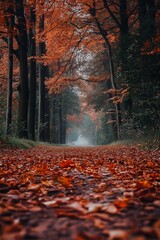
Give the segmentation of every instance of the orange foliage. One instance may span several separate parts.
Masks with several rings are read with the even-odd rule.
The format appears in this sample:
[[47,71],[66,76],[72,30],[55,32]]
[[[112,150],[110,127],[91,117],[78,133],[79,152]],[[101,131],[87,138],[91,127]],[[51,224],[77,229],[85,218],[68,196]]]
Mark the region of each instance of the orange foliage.
[[80,123],[81,119],[81,117],[76,115],[77,114],[72,114],[74,115],[67,115],[67,119],[69,122],[73,122]]

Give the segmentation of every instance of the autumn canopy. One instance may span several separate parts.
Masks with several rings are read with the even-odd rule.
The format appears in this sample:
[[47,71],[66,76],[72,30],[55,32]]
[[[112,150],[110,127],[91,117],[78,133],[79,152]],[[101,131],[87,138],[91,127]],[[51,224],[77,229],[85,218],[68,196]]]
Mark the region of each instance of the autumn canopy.
[[159,0],[128,1],[124,0],[54,0],[44,1],[22,0],[6,1],[0,0],[0,77],[1,89],[0,106],[2,127],[1,131],[11,135],[56,143],[72,142],[78,138],[75,129],[84,135],[80,127],[80,122],[87,127],[90,122],[92,126],[92,133],[89,140],[91,144],[104,144],[120,139],[132,138],[136,136],[155,134],[159,131],[160,114],[159,93],[160,83],[159,79],[160,29]]
[[160,240],[160,169],[159,165],[160,157],[160,0],[155,0],[0,0],[0,240],[143,240]]

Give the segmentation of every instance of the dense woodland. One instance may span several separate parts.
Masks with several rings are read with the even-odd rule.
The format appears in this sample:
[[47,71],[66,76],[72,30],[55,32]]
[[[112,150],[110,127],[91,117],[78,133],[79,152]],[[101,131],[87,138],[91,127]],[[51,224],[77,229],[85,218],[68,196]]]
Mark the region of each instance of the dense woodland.
[[0,135],[4,134],[60,144],[77,141],[78,133],[89,139],[91,144],[105,144],[119,139],[134,138],[150,135],[159,134],[160,128],[160,0],[154,0],[36,0],[0,0],[0,123]]
[[160,79],[160,0],[0,0],[0,240],[37,240],[42,239],[57,240],[160,240]]

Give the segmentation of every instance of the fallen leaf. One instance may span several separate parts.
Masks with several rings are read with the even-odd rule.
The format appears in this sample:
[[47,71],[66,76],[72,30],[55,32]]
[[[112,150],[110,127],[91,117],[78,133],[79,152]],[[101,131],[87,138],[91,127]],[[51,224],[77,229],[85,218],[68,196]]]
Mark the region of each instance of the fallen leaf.
[[136,187],[139,189],[144,188],[148,188],[152,187],[151,183],[146,180],[142,181],[138,181],[136,184]]
[[61,161],[59,164],[59,166],[63,168],[68,167],[74,166],[74,162],[73,161],[68,159],[69,160]]
[[54,206],[56,204],[69,203],[67,202],[71,199],[69,197],[66,197],[62,198],[56,198],[52,200],[44,202],[42,203],[46,206]]
[[128,232],[124,230],[118,229],[114,229],[112,230],[111,230],[107,231],[109,230],[104,230],[103,233],[105,233],[109,234],[109,236],[108,240],[114,240],[119,239],[120,240],[124,240],[128,239]]
[[154,168],[155,166],[155,164],[151,161],[147,161],[146,166],[147,164],[147,168],[148,167]]
[[106,190],[107,184],[104,182],[103,182],[98,185],[98,189],[102,192],[104,192]]
[[58,177],[57,181],[63,185],[63,186],[68,187],[70,186],[72,181],[72,177],[68,177],[64,176],[65,177],[61,176],[63,177]]
[[97,227],[101,229],[104,229],[106,226],[105,222],[99,219],[94,219],[94,223],[95,227]]
[[127,198],[128,197],[133,197],[134,196],[134,192],[123,192],[123,196]]
[[27,188],[29,190],[37,190],[42,186],[39,184],[34,184],[32,183],[28,185]]
[[45,181],[41,181],[42,184],[48,187],[52,187],[54,185],[53,180],[47,180]]
[[87,205],[89,214],[91,212],[96,212],[100,210],[101,208],[102,210],[103,205],[102,204],[94,203],[88,203]]
[[128,206],[129,200],[129,199],[125,197],[126,198],[122,197],[124,198],[119,198],[114,201],[114,205],[118,208],[124,208]]
[[153,203],[154,205],[160,207],[160,200],[155,200]]
[[29,211],[36,212],[38,212],[42,210],[43,209],[39,206],[31,206],[33,207],[29,207]]
[[114,205],[112,204],[107,205],[106,206],[104,205],[102,209],[104,211],[111,214],[116,214],[118,211],[117,207]]
[[153,228],[154,228],[154,230],[159,240],[160,238],[160,219],[156,221]]
[[84,214],[88,213],[86,212],[88,211],[84,208],[83,208],[81,204],[77,202],[74,202],[68,205],[68,206],[74,209],[83,213]]

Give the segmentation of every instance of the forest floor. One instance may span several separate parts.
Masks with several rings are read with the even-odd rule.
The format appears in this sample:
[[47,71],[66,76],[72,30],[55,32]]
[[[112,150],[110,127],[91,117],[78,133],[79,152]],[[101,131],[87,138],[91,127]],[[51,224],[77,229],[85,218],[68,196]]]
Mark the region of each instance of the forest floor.
[[143,150],[136,146],[70,147],[59,147],[42,145],[38,145],[29,149],[0,148],[0,240],[34,240],[38,239],[43,240],[117,240],[156,240],[160,239],[160,150]]

